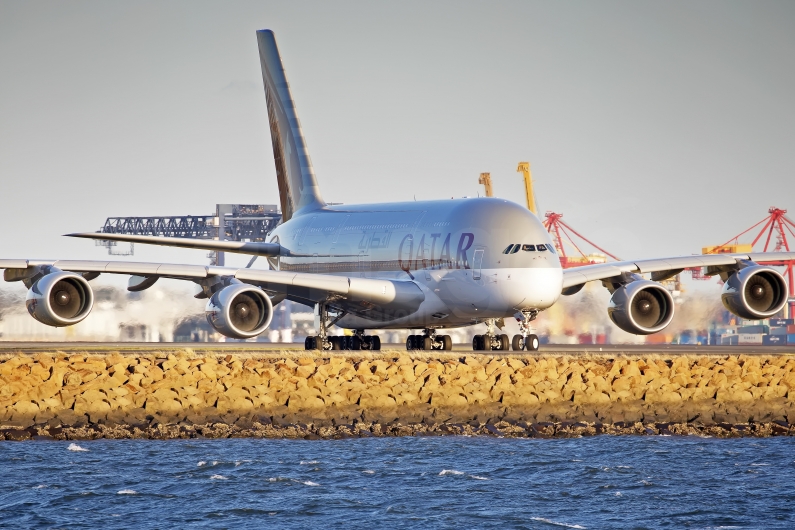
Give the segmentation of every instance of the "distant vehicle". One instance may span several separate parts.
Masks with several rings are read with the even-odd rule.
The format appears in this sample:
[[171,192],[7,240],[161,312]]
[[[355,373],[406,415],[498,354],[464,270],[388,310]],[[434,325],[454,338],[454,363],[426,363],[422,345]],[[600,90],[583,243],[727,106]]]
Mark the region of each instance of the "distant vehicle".
[[[32,317],[49,326],[68,326],[82,321],[91,311],[94,298],[89,282],[103,273],[130,275],[129,291],[147,290],[161,277],[193,281],[201,287],[200,297],[207,298],[206,317],[211,326],[226,337],[246,339],[263,333],[271,321],[274,305],[286,299],[315,307],[317,335],[305,339],[306,349],[380,349],[380,338],[366,334],[366,330],[403,328],[424,330],[407,338],[407,349],[452,349],[451,337],[438,333],[442,329],[485,323],[488,332],[473,338],[473,350],[538,350],[539,338],[531,332],[530,323],[562,295],[574,295],[588,282],[599,280],[613,294],[607,311],[615,325],[633,334],[650,334],[664,329],[674,316],[674,302],[667,290],[659,282],[691,267],[707,266],[707,274],[719,274],[725,282],[722,299],[727,309],[743,318],[758,319],[775,315],[787,302],[787,285],[781,273],[760,263],[795,259],[795,253],[720,254],[598,264],[563,270],[546,229],[535,215],[523,207],[503,199],[483,198],[362,205],[328,205],[322,200],[273,32],[261,29],[257,34],[283,219],[266,244],[97,233],[69,234],[76,237],[233,252],[266,257],[271,270],[239,269],[209,266],[132,262],[0,260],[6,281],[22,281],[28,289],[27,308]],[[512,338],[495,332],[495,325],[509,317],[517,318],[522,332]],[[355,331],[345,338],[327,335],[332,324]],[[643,279],[642,273],[652,273],[652,280]]]

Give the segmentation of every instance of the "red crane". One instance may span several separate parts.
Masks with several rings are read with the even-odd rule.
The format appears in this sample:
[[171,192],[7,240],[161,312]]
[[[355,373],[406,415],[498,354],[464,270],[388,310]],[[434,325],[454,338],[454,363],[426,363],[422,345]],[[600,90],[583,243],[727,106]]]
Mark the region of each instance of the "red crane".
[[[617,261],[621,261],[621,259],[603,249],[580,234],[568,225],[562,220],[563,214],[547,211],[543,223],[544,226],[551,235],[557,250],[562,267],[567,268],[581,266],[606,261],[592,255],[586,255],[578,246],[571,235],[572,234],[611,258]],[[567,255],[563,244],[564,239],[581,255],[572,257]]]
[[[768,211],[768,216],[751,227],[721,245],[704,250],[704,253],[716,254],[720,253],[733,252],[732,247],[739,246],[739,238],[763,224],[763,226],[750,245],[752,249],[765,235],[765,242],[762,251],[768,253],[774,232],[776,234],[774,252],[791,251],[787,236],[788,231],[795,239],[795,223],[786,216],[787,210],[771,207]],[[783,261],[767,263],[770,265],[786,267],[786,274],[789,286],[789,315],[791,319],[795,313],[795,286],[793,268],[795,261],[781,260]]]

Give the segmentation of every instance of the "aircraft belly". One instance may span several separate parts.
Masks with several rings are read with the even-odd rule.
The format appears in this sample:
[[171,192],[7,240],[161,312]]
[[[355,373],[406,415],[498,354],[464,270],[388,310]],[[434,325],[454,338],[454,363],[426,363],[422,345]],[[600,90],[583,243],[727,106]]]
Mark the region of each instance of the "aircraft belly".
[[349,315],[340,320],[338,326],[353,329],[359,328],[368,329],[442,327],[458,327],[480,322],[487,318],[511,317],[517,310],[530,309],[543,310],[554,304],[560,294],[562,281],[562,270],[558,268],[535,269],[483,269],[480,278],[472,278],[472,270],[446,270],[413,272],[417,284],[423,291],[425,299],[414,312],[402,315],[395,319],[369,318],[360,312],[356,315]]

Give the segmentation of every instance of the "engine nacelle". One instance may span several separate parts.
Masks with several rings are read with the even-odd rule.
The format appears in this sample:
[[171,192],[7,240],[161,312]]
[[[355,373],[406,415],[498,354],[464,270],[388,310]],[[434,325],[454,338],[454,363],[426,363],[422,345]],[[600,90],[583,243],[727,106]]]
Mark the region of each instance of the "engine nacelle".
[[47,274],[34,283],[28,291],[26,299],[26,307],[31,316],[43,324],[56,327],[62,327],[76,324],[88,316],[93,306],[94,300],[93,292],[87,280],[81,276],[68,272],[59,271]]
[[609,317],[618,327],[627,332],[639,335],[645,335],[658,332],[665,328],[671,321],[674,315],[674,302],[670,292],[657,282],[645,280],[637,280],[617,288],[612,295],[608,308]]
[[206,317],[208,322],[216,331],[230,338],[245,339],[254,337],[266,330],[272,319],[273,308],[270,298],[260,289],[251,285],[243,284],[235,284],[225,287],[211,296],[206,307]]
[[724,285],[721,297],[723,304],[728,311],[742,318],[751,320],[768,318],[782,310],[787,301],[787,285],[783,276],[773,268],[759,265],[753,265],[741,269],[728,277]]

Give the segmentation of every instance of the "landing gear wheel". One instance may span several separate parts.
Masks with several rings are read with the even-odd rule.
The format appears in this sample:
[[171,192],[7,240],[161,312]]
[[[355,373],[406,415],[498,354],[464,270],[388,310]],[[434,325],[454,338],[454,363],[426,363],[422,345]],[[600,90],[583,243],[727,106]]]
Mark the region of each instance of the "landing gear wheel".
[[486,336],[482,335],[475,335],[473,338],[473,350],[478,351],[482,351],[486,350]]
[[421,339],[422,349],[425,350],[432,350],[433,348],[433,341],[430,337],[426,336],[422,336]]
[[414,336],[412,335],[408,335],[406,341],[406,349],[410,351],[414,349]]
[[481,341],[482,347],[483,350],[487,351],[491,351],[495,349],[492,343],[492,336],[488,334],[487,334],[480,336],[482,337]]
[[305,339],[305,349],[308,350],[317,350],[318,348],[318,339],[319,338],[310,336]]
[[350,349],[353,350],[361,350],[362,344],[361,338],[357,336],[354,336],[350,337]]
[[507,334],[504,334],[500,335],[500,350],[505,351],[509,350],[510,346],[510,340]]
[[381,344],[380,337],[378,336],[371,336],[370,339],[370,349],[374,351],[379,351],[381,348]]
[[524,349],[524,337],[521,335],[517,334],[513,336],[511,347],[512,345],[512,350],[516,351],[520,351]]
[[452,350],[453,346],[451,337],[448,335],[443,335],[442,338],[443,346],[443,350],[447,350],[448,351]]
[[334,350],[342,350],[342,347],[340,337],[330,337],[329,340],[331,345],[331,349]]
[[526,337],[525,346],[528,351],[538,351],[540,342],[536,334],[531,334]]

